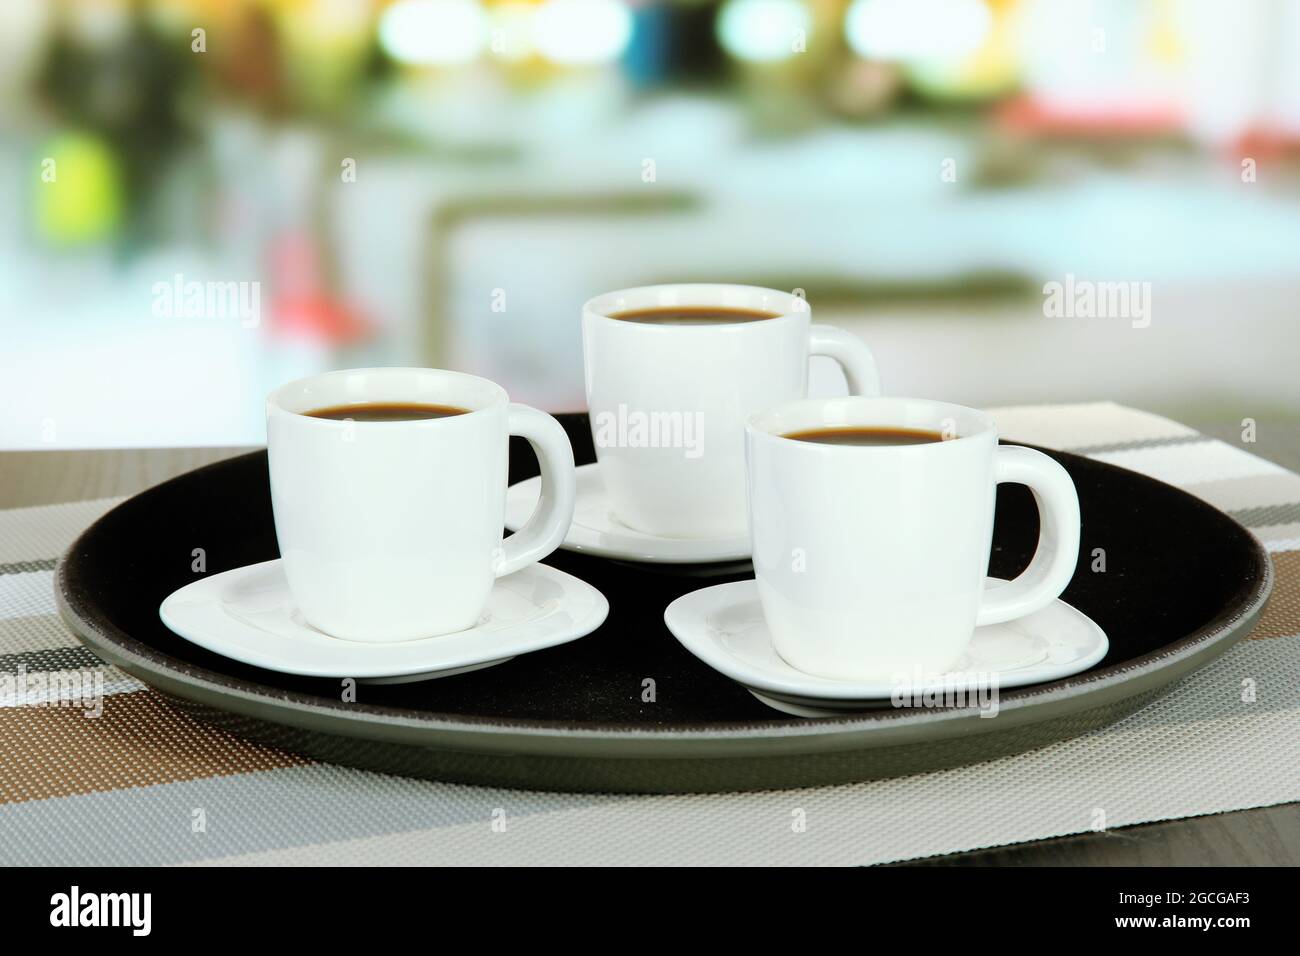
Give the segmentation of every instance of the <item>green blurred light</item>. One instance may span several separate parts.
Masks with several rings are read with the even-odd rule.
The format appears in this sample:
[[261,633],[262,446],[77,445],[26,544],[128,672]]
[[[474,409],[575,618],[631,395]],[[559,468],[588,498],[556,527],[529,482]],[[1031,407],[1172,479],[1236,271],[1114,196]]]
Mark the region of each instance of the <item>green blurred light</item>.
[[53,138],[44,145],[37,165],[35,213],[37,230],[45,239],[60,245],[86,244],[102,240],[115,233],[122,219],[123,195],[119,163],[109,147],[101,139],[82,133],[66,133]]

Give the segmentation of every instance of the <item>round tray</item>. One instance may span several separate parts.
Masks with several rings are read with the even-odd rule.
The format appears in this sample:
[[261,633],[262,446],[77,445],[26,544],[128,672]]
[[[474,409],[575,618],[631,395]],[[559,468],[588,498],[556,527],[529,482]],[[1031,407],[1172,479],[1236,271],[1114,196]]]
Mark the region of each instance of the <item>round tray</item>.
[[[686,652],[663,626],[662,611],[676,597],[702,586],[750,576],[744,568],[645,567],[559,551],[546,561],[599,587],[612,604],[606,624],[586,638],[473,673],[413,684],[358,686],[358,701],[343,703],[340,682],[289,676],[235,663],[170,633],[157,616],[162,598],[193,579],[191,552],[203,547],[210,574],[277,557],[264,451],[198,469],[137,495],[106,514],[76,540],[57,566],[56,589],[62,617],[93,651],[163,693],[188,712],[239,735],[330,762],[400,774],[488,785],[581,791],[688,792],[802,787],[886,777],[972,763],[1032,749],[1109,724],[1141,708],[1230,647],[1250,630],[1271,588],[1271,564],[1256,539],[1226,515],[1190,495],[1134,472],[1054,451],[1077,485],[1084,519],[1079,567],[1063,598],[1096,620],[1111,640],[1108,656],[1088,672],[1050,683],[1001,691],[999,714],[990,720],[969,709],[889,709],[815,720],[784,718]],[[1026,488],[1000,486],[989,574],[1009,579],[1022,570],[1037,540],[1037,514]],[[579,463],[595,459],[586,415],[563,415]],[[524,442],[511,440],[511,482],[536,474],[536,463]],[[1092,571],[1096,548],[1105,549],[1105,571]]]

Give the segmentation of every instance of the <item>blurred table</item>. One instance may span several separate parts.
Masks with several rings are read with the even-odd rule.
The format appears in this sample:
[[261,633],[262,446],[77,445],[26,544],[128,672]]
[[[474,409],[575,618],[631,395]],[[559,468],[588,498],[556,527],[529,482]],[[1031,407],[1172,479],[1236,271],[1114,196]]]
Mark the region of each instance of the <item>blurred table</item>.
[[[1300,804],[1291,804],[1119,828],[1106,831],[927,859],[923,865],[1275,865],[1300,865]],[[207,448],[203,449],[144,449],[0,453],[0,508],[12,508],[132,494],[191,469],[252,450],[245,448]],[[1300,472],[1300,425],[1268,425],[1269,441],[1260,441],[1258,455]],[[1197,425],[1202,433],[1230,441],[1240,436],[1240,425]]]

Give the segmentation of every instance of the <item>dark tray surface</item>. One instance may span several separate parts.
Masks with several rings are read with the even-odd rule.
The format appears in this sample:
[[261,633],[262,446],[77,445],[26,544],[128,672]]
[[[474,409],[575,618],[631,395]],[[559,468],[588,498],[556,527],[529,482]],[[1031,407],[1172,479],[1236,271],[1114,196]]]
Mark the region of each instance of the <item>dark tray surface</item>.
[[[339,681],[292,677],[239,664],[203,650],[166,630],[156,614],[162,598],[193,579],[192,550],[204,547],[210,574],[277,557],[263,451],[204,467],[137,495],[107,514],[76,541],[59,564],[55,588],[63,617],[90,648],[161,691],[189,713],[235,734],[323,760],[386,772],[487,785],[582,791],[697,792],[815,786],[942,769],[1018,753],[1104,727],[1147,705],[1247,634],[1269,594],[1272,568],[1257,539],[1231,519],[1193,496],[1135,473],[1069,454],[1048,451],[1069,471],[1079,491],[1084,524],[1079,567],[1063,598],[1095,619],[1110,636],[1110,652],[1095,668],[1061,681],[1001,691],[996,719],[965,709],[885,709],[811,720],[781,716],[680,648],[662,623],[663,608],[683,592],[750,575],[747,567],[642,566],[558,551],[546,561],[599,587],[612,604],[607,622],[589,637],[477,672],[415,684],[358,686],[358,701],[344,703]],[[990,574],[1010,578],[1021,572],[1037,540],[1037,512],[1026,488],[999,486]],[[580,463],[595,460],[586,415],[560,415]],[[535,460],[523,441],[511,443],[511,482],[536,474]],[[1097,548],[1105,550],[1106,572],[1091,570]],[[655,701],[641,700],[645,680],[655,681]]]
[[[731,723],[805,723],[777,715],[732,681],[708,668],[680,647],[662,623],[662,611],[673,599],[699,587],[752,576],[748,571],[702,577],[687,566],[674,573],[558,551],[545,562],[590,582],[607,596],[612,607],[607,622],[590,637],[471,674],[415,684],[361,687],[359,703],[401,711],[545,725],[684,729]],[[1262,570],[1255,540],[1231,519],[1193,497],[1134,473],[1066,453],[1048,452],[1068,468],[1079,490],[1084,530],[1078,571],[1063,598],[1092,617],[1110,638],[1110,651],[1090,676],[1133,665],[1209,625],[1258,586]],[[158,619],[157,606],[166,595],[194,579],[191,551],[204,547],[210,574],[277,557],[264,452],[257,452],[194,471],[142,494],[109,513],[86,534],[68,556],[63,573],[77,604],[155,653],[217,681],[251,685],[342,708],[337,681],[288,676],[236,663],[204,650],[171,633]],[[1029,492],[1021,486],[999,488],[991,574],[1009,579],[1023,569],[1037,539],[1037,515]],[[580,463],[595,459],[585,416],[562,416]],[[511,483],[536,474],[535,462],[523,441],[511,445]],[[1097,547],[1105,550],[1106,572],[1090,571]],[[656,701],[642,702],[644,680],[655,681]],[[1001,692],[1004,700],[1034,693],[1040,686]]]

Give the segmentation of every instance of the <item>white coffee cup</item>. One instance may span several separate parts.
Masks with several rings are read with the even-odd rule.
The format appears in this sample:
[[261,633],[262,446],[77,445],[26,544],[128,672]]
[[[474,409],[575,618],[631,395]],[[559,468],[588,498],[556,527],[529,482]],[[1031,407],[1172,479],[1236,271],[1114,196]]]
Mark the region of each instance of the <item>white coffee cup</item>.
[[[1073,576],[1080,540],[1080,514],[1076,490],[1066,470],[1049,456],[1025,447],[999,446],[995,422],[981,412],[951,404],[903,398],[848,398],[796,401],[753,415],[746,428],[749,501],[754,565],[761,605],[777,652],[790,665],[807,673],[834,679],[887,680],[941,672],[959,661],[977,626],[1014,620],[1044,607],[1059,596]],[[1040,512],[1040,538],[1032,562],[1017,579],[987,590],[984,585],[991,549],[996,486],[1001,482],[1025,483],[1032,491]],[[912,445],[858,446],[815,443],[782,436],[809,430],[860,426],[930,430],[949,440]]]
[[[616,291],[591,299],[583,308],[584,361],[587,398],[601,477],[616,519],[634,530],[671,537],[744,537],[748,531],[745,506],[744,425],[750,413],[807,395],[808,356],[826,355],[840,362],[853,394],[879,394],[875,361],[863,341],[840,329],[812,324],[808,302],[786,292],[740,285],[684,284],[653,286]],[[610,318],[610,313],[670,306],[706,306],[777,313],[775,318],[704,326],[660,325]]]
[[[404,641],[467,629],[479,621],[495,580],[542,559],[559,546],[571,522],[575,498],[574,460],[568,438],[556,419],[531,407],[512,403],[500,385],[472,375],[423,368],[372,368],[332,372],[288,383],[267,397],[267,421],[271,492],[276,531],[288,585],[307,623],[340,639],[370,642]],[[531,443],[541,464],[542,497],[528,524],[502,542],[509,435],[523,436]],[[304,414],[322,408],[378,402],[433,404],[467,409],[467,413],[434,419],[384,422],[329,420]]]

